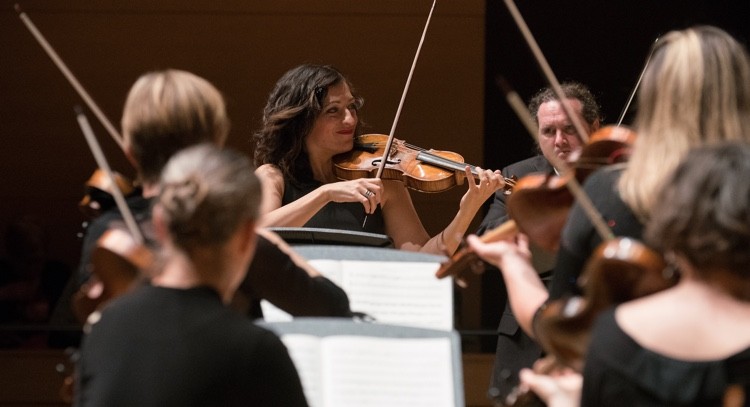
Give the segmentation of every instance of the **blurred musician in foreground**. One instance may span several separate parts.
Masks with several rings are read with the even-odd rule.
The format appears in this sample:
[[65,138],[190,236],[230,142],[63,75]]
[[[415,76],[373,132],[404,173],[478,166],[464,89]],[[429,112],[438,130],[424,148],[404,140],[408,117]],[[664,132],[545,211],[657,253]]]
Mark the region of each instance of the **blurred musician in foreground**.
[[[152,238],[151,217],[151,202],[158,192],[158,178],[169,157],[184,148],[206,142],[223,147],[229,131],[229,123],[223,98],[217,89],[206,80],[188,72],[177,70],[166,70],[144,74],[132,86],[125,104],[122,121],[123,134],[126,146],[126,153],[136,168],[143,187],[142,194],[128,198],[127,203],[152,247],[159,246]],[[255,301],[265,298],[293,315],[350,316],[349,301],[343,290],[322,276],[297,255],[274,233],[258,228],[258,249],[240,289],[241,295]],[[88,228],[83,245],[79,279],[84,282],[94,273],[91,254],[100,238],[107,230],[122,223],[122,214],[116,208],[96,218]],[[257,316],[258,312],[256,308],[248,311]]]
[[362,178],[341,182],[334,173],[333,156],[352,151],[355,139],[360,133],[359,111],[363,99],[357,96],[348,80],[337,70],[330,66],[301,65],[285,73],[279,80],[270,95],[263,113],[263,126],[255,135],[255,163],[258,167],[257,172],[264,184],[264,198],[269,203],[263,210],[262,225],[278,227],[320,227],[390,235],[398,249],[438,254],[452,253],[456,250],[475,215],[490,195],[505,185],[499,171],[479,170],[479,180],[467,175],[468,190],[461,200],[456,216],[442,232],[432,238],[425,230],[413,205],[410,195],[403,182],[373,178]]
[[[643,225],[649,218],[665,179],[692,147],[715,144],[727,140],[750,140],[750,60],[744,47],[724,31],[711,26],[701,26],[668,33],[656,44],[651,62],[645,72],[638,96],[638,113],[634,126],[638,135],[629,161],[624,169],[620,166],[602,169],[587,177],[584,189],[615,235],[640,238]],[[512,309],[522,328],[533,337],[533,320],[546,301],[558,299],[567,294],[580,294],[577,279],[585,262],[601,240],[581,207],[576,202],[565,225],[549,292],[531,265],[527,240],[522,234],[515,240],[485,244],[475,237],[469,236],[468,241],[477,254],[500,269],[507,288]]]
[[169,405],[192,406],[218,405],[227,406],[307,406],[299,378],[285,347],[275,334],[257,326],[226,306],[243,279],[255,251],[255,221],[260,202],[261,188],[248,159],[237,151],[204,144],[178,152],[164,168],[160,191],[153,210],[153,225],[162,253],[162,262],[155,271],[150,283],[112,301],[100,312],[96,311],[88,318],[78,368],[78,385],[75,393],[77,406],[145,406]]
[[[648,243],[669,256],[680,274],[680,280],[676,286],[652,295],[620,305],[603,312],[594,326],[583,375],[582,406],[673,406],[730,406],[747,404],[732,404],[735,390],[747,398],[750,387],[750,302],[750,182],[750,145],[745,142],[699,148],[690,152],[657,196],[645,234]],[[525,370],[522,374],[523,383],[539,394],[552,406],[578,406],[581,389],[580,374],[570,372],[552,377]]]
[[[538,127],[538,148],[541,154],[507,166],[502,171],[503,176],[520,178],[532,173],[553,174],[557,172],[550,162],[556,158],[568,163],[582,149],[582,141],[564,110],[555,92],[550,88],[544,88],[535,94],[530,100],[528,107]],[[506,303],[498,328],[498,335],[495,360],[490,386],[490,397],[504,399],[518,383],[518,371],[523,367],[530,367],[541,355],[541,348],[521,330],[507,301],[507,296],[502,281],[494,281],[499,276],[494,273],[484,273],[483,278],[483,286],[491,286],[488,290],[498,297],[492,304]],[[574,82],[560,84],[564,94],[589,135],[596,131],[600,124],[600,108],[593,95],[585,85]],[[487,214],[476,233],[482,235],[507,221],[506,202],[508,195],[498,190]],[[549,271],[545,266],[540,264],[536,268],[543,267],[542,272]]]

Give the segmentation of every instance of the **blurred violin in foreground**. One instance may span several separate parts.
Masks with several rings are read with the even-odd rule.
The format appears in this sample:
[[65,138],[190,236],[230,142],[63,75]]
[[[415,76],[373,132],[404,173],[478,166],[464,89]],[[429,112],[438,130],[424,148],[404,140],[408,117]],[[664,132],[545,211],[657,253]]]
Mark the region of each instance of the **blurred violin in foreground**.
[[[615,305],[655,293],[674,286],[678,280],[678,274],[665,260],[662,256],[636,240],[628,238],[614,238],[600,244],[589,259],[579,280],[584,295],[564,298],[546,303],[534,320],[533,328],[536,339],[547,355],[535,363],[534,371],[539,374],[549,374],[567,369],[582,373],[591,331],[597,316],[606,309]],[[536,394],[521,387],[517,387],[503,400],[497,400],[496,407],[536,407],[545,405]]]
[[[510,220],[487,232],[479,238],[485,243],[513,238],[518,232],[522,232],[528,236],[530,242],[549,252],[556,252],[562,231],[575,198],[570,189],[571,183],[582,183],[592,172],[601,167],[626,162],[637,135],[632,130],[622,126],[606,126],[591,135],[589,143],[584,146],[581,152],[571,165],[572,170],[560,175],[536,173],[525,176],[516,181],[507,200],[507,210]],[[436,273],[437,278],[455,276],[461,281],[461,275],[469,270],[479,273],[484,271],[484,262],[468,247],[464,247],[459,250],[447,261],[442,264]]]
[[678,273],[662,256],[635,239],[627,238],[615,238],[601,243],[589,259],[577,283],[583,290],[583,296],[571,297],[549,302],[543,307],[540,314],[534,321],[535,336],[544,350],[555,358],[560,365],[567,366],[578,372],[582,372],[585,353],[589,340],[589,333],[597,315],[608,307],[655,293],[673,286],[678,282]]

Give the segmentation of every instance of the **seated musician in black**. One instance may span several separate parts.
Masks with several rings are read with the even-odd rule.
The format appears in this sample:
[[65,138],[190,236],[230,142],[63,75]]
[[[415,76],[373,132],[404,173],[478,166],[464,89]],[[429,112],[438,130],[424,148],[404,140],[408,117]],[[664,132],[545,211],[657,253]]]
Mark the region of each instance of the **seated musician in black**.
[[238,151],[225,149],[207,143],[185,149],[175,154],[164,169],[160,190],[154,206],[152,222],[160,249],[160,261],[151,271],[150,282],[114,299],[99,311],[94,311],[88,318],[77,368],[75,406],[307,406],[299,377],[284,345],[275,334],[254,324],[226,306],[243,279],[256,248],[255,222],[260,202],[261,187],[248,158]]
[[492,193],[504,186],[504,181],[499,171],[479,170],[478,181],[469,176],[466,182],[468,187],[455,216],[443,231],[432,237],[426,231],[413,205],[410,195],[402,181],[374,178],[362,178],[346,181],[339,180],[334,171],[333,157],[353,150],[361,125],[358,114],[362,100],[342,73],[330,66],[302,65],[288,71],[279,79],[269,97],[264,111],[262,128],[255,134],[254,159],[258,168],[256,173],[264,184],[264,203],[262,225],[270,227],[316,227],[384,234],[392,238],[397,249],[442,255],[456,251],[475,215]]
[[[555,92],[550,88],[545,88],[536,93],[530,100],[528,107],[538,127],[538,147],[540,154],[505,167],[501,172],[507,178],[514,177],[521,178],[532,173],[553,174],[557,171],[550,162],[556,159],[567,162],[582,149],[582,141],[563,109]],[[519,326],[507,301],[507,295],[500,273],[486,272],[483,276],[483,291],[491,298],[490,303],[504,308],[499,324],[495,361],[491,380],[489,393],[492,398],[504,399],[518,383],[518,371],[523,367],[530,367],[541,355],[541,349]],[[600,124],[600,111],[599,106],[591,92],[584,85],[574,82],[560,84],[563,92],[589,134],[596,131]],[[482,235],[509,220],[506,210],[506,200],[508,196],[504,191],[498,191],[476,234]],[[535,267],[542,272],[549,271],[555,264],[548,264],[542,259]],[[539,251],[540,257],[553,255]],[[489,313],[498,312],[494,307]]]
[[[122,125],[127,155],[137,170],[142,187],[142,194],[127,198],[127,203],[147,238],[154,236],[151,226],[151,201],[158,191],[158,178],[163,167],[172,155],[183,148],[207,141],[219,146],[224,145],[229,129],[229,124],[222,95],[211,83],[191,73],[177,70],[166,70],[146,74],[139,78],[130,90],[123,112]],[[258,300],[265,298],[291,314],[299,316],[350,316],[349,301],[343,290],[318,273],[272,232],[258,228],[258,249],[238,294],[249,298],[256,306]],[[122,222],[122,214],[114,208],[94,220],[87,230],[84,240],[80,265],[79,283],[85,282],[92,274],[91,254],[101,236],[109,229]],[[248,311],[253,316],[260,316],[259,308],[255,306]]]

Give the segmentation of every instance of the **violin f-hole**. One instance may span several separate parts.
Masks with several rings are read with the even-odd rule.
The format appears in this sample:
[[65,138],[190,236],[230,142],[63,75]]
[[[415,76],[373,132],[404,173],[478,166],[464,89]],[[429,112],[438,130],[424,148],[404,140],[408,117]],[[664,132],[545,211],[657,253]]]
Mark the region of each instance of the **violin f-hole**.
[[[398,165],[401,163],[401,159],[393,160],[388,159],[387,161],[386,159],[386,165]],[[372,160],[371,164],[374,166],[378,166],[379,167],[382,160],[382,158],[378,158],[380,159],[376,159]]]

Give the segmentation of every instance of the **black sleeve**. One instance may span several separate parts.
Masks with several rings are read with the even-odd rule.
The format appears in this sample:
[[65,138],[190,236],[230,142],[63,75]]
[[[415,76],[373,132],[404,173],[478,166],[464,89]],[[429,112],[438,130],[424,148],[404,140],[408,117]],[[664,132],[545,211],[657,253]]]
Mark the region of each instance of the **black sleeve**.
[[108,215],[102,215],[95,219],[91,220],[86,228],[82,244],[81,255],[79,262],[78,271],[76,278],[76,289],[88,280],[92,272],[89,266],[93,250],[96,246],[97,241],[107,230],[112,219],[112,216]]
[[586,361],[584,367],[583,376],[584,380],[581,395],[581,406],[600,406],[602,401],[599,396],[602,390],[602,382],[607,371],[600,358],[600,352],[602,348],[602,331],[600,325],[597,321],[592,329],[591,343],[587,350]]
[[562,245],[557,254],[556,266],[551,278],[549,289],[549,301],[553,301],[569,295],[580,295],[581,293],[577,280],[587,258],[578,255],[572,252]]
[[506,210],[506,196],[503,190],[499,191],[495,192],[493,201],[487,213],[481,223],[476,233],[478,235],[482,235],[488,231],[495,228],[509,219]]
[[[550,288],[550,300],[555,300],[567,295],[577,295],[581,292],[577,284],[577,279],[593,250],[602,240],[588,216],[577,200],[571,209],[561,235],[560,246]],[[607,173],[599,172],[588,177],[583,187],[584,193],[590,197],[595,208],[601,213],[605,220],[612,214],[611,196],[618,194],[614,189],[613,180]]]
[[259,235],[256,252],[246,276],[239,289],[244,294],[252,300],[264,299],[294,316],[320,316],[347,317],[351,316],[348,297],[343,290],[325,277],[311,277],[306,270],[295,263],[290,256],[266,238]]
[[[589,258],[604,240],[598,233],[581,206],[576,202],[571,210],[562,233],[559,251],[551,288],[551,300],[566,294],[580,295],[580,290],[576,282]],[[640,239],[643,231],[643,225],[637,217],[622,199],[617,189],[617,184],[622,170],[617,168],[603,168],[590,175],[584,184],[584,191],[591,199],[593,204],[614,236]]]

